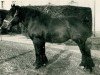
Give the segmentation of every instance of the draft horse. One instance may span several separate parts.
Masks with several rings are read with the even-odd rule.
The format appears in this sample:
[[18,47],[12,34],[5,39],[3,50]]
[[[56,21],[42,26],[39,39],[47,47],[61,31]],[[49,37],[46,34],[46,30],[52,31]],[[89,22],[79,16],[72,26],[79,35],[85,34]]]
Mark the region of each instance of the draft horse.
[[37,69],[43,66],[43,65],[48,63],[48,60],[45,53],[45,44],[46,42],[55,43],[62,43],[70,39],[71,39],[77,43],[79,47],[82,54],[82,60],[80,64],[80,66],[84,66],[84,68],[89,69],[91,71],[94,66],[93,59],[91,57],[91,52],[87,45],[86,46],[86,41],[88,37],[90,37],[89,33],[89,29],[85,26],[83,22],[76,17],[68,18],[69,17],[65,18],[51,18],[51,16],[38,10],[33,9],[26,7],[28,6],[24,7],[22,5],[22,7],[14,5],[13,4],[1,27],[2,31],[4,29],[10,30],[11,27],[15,25],[18,25],[19,22],[23,23],[24,26],[27,30],[28,34],[30,38],[33,42],[35,48],[36,62],[35,60],[36,68]]

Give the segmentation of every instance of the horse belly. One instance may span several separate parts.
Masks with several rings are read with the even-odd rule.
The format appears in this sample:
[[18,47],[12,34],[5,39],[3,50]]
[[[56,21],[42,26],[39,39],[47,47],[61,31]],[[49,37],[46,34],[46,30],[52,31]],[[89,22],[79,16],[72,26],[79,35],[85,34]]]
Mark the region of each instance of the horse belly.
[[55,29],[53,32],[53,30],[47,33],[46,40],[47,42],[56,43],[62,43],[68,40],[69,38],[68,30],[67,32],[66,29],[64,29],[60,27],[59,29]]

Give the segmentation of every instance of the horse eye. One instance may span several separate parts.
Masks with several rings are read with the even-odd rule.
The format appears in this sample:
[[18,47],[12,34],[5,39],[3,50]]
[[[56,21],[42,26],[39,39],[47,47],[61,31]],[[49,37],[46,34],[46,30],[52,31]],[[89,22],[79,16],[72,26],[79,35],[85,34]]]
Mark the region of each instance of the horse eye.
[[14,16],[14,12],[10,12],[9,15],[11,15],[13,17]]

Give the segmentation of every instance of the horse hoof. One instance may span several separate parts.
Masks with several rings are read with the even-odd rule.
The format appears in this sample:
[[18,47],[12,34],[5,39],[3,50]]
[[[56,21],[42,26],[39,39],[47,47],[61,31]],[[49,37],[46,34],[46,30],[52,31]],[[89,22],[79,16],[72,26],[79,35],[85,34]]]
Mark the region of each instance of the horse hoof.
[[95,65],[92,59],[88,57],[84,59],[80,64],[80,66],[81,66],[85,67],[83,68],[90,71],[91,73],[93,71],[93,67],[95,67]]
[[85,71],[87,71],[91,73],[92,73],[93,69],[93,67],[88,67],[80,66],[81,69]]
[[43,65],[47,65],[48,63],[48,61],[46,61],[46,63],[45,61]]
[[93,68],[91,67],[85,67],[85,69],[91,73],[93,70]]
[[48,63],[44,63],[46,64],[38,65],[34,68],[37,69],[38,69],[42,67],[42,66],[45,67],[46,67]]
[[35,69],[38,69],[42,67],[41,65],[37,66],[36,65]]

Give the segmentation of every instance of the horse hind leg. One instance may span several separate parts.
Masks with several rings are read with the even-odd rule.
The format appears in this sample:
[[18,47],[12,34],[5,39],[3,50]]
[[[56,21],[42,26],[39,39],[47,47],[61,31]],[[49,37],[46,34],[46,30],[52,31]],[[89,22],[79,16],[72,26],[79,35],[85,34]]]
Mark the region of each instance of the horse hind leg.
[[48,63],[48,60],[45,54],[45,42],[43,38],[35,38],[34,37],[33,42],[35,49],[36,61],[35,60],[36,67],[35,68],[37,69],[43,66],[43,65]]
[[78,45],[82,54],[82,60],[80,64],[80,66],[84,66],[85,69],[89,69],[90,71],[91,72],[92,72],[92,68],[96,65],[94,65],[93,60],[91,57],[91,52],[89,48],[86,44],[86,40],[85,40],[78,39],[74,40]]

